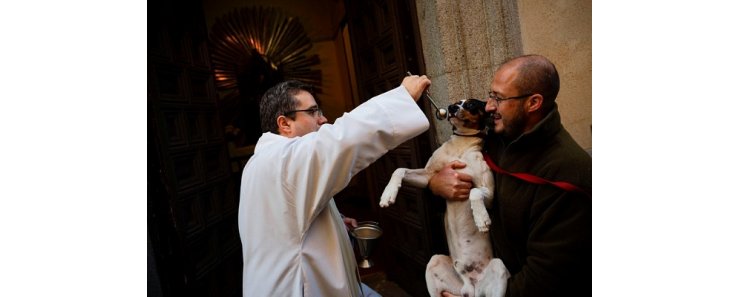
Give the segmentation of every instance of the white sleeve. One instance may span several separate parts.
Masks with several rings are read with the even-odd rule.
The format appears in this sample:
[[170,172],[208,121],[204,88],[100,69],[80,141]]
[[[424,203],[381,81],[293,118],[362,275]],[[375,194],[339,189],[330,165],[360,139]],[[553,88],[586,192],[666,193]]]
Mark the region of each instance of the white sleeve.
[[[290,156],[282,169],[284,176],[284,186],[295,193],[297,208],[308,212],[303,214],[306,223],[310,222],[316,214],[323,209],[334,195],[345,187],[353,176],[370,165],[390,150],[429,129],[429,121],[403,86],[396,88],[371,99],[336,120],[334,124],[325,124],[316,132],[308,134],[292,142],[288,150]],[[291,181],[306,181],[302,184],[287,184]]]

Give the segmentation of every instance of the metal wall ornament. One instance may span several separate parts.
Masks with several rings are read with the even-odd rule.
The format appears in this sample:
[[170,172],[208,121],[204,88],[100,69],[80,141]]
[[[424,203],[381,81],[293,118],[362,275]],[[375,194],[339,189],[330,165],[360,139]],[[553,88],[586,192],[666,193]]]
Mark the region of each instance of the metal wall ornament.
[[[312,68],[320,63],[318,55],[307,56],[312,44],[299,20],[286,14],[276,8],[254,7],[245,7],[232,10],[216,20],[209,35],[211,59],[215,78],[215,84],[219,93],[219,104],[222,114],[222,119],[225,123],[240,126],[242,131],[246,132],[255,124],[258,133],[260,129],[259,120],[259,100],[266,90],[279,82],[286,80],[298,80],[314,85],[316,92],[321,92],[321,71]],[[248,143],[254,143],[261,133],[249,137]]]

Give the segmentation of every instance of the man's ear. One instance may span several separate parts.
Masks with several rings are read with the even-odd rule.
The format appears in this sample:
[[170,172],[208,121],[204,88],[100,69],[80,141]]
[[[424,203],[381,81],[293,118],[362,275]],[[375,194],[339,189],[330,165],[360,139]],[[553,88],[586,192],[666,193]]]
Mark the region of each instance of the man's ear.
[[276,120],[277,121],[278,133],[282,135],[286,135],[290,134],[291,130],[290,120],[285,116],[284,115],[280,115]]
[[526,110],[529,112],[534,112],[540,110],[542,107],[544,98],[543,98],[541,94],[534,94],[527,100],[526,101],[527,107],[526,105]]

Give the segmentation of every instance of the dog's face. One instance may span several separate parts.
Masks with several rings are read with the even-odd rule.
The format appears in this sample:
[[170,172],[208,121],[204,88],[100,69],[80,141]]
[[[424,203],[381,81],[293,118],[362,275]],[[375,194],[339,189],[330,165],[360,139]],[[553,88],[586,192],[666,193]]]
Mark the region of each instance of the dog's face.
[[485,108],[486,102],[476,99],[473,98],[459,101],[448,106],[448,119],[451,123],[454,129],[464,128],[478,130],[483,130],[485,127],[485,119],[487,115]]

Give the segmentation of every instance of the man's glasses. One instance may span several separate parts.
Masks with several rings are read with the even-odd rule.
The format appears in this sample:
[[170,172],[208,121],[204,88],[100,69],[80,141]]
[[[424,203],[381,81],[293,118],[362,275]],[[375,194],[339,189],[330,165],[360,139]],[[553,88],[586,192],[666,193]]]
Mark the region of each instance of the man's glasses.
[[322,110],[318,107],[312,107],[312,108],[301,110],[293,110],[285,112],[285,115],[298,112],[305,112],[312,116],[316,117],[316,116],[320,117],[324,115],[323,114]]
[[505,98],[501,98],[492,92],[488,92],[488,100],[494,100],[496,104],[497,105],[498,105],[503,101],[514,99],[521,99],[526,98],[530,96],[534,95],[534,93],[531,93],[523,95]]

